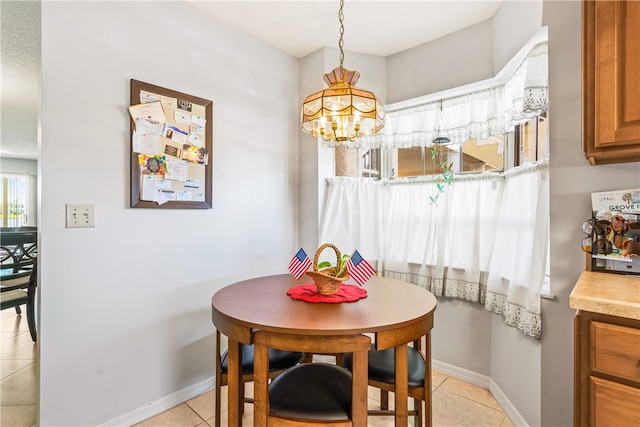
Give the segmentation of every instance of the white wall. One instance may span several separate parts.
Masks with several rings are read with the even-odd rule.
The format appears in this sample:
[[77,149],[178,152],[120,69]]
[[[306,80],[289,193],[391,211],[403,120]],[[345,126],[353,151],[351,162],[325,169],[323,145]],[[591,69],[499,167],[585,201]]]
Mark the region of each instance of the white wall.
[[[299,217],[305,219],[300,224],[298,239],[301,247],[306,248],[309,256],[314,256],[309,252],[317,245],[318,231],[321,183],[318,158],[319,154],[317,139],[299,130],[298,134],[299,142],[299,180],[298,184],[299,194]],[[323,89],[322,75],[325,71],[325,52],[321,49],[302,58],[300,62],[299,91],[298,105],[302,105],[305,97]]]
[[[239,278],[285,272],[288,261],[297,248],[297,182],[298,60],[206,16],[184,2],[42,2],[42,72],[41,217],[40,409],[40,426],[88,426],[106,422],[192,385],[211,386],[214,372],[214,341],[210,310],[210,297],[220,288]],[[213,100],[213,210],[129,209],[129,82],[132,78]],[[64,229],[65,203],[95,204],[96,228]]]
[[3,173],[20,174],[33,175],[37,175],[37,160],[8,158],[2,157],[0,159],[0,171]]

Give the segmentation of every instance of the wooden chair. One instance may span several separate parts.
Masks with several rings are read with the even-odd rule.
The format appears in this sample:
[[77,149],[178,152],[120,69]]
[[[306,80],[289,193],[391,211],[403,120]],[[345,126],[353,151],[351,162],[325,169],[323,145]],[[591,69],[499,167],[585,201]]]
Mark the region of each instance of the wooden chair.
[[[216,347],[218,350],[218,356],[216,362],[215,397],[215,427],[221,427],[220,415],[221,413],[221,387],[228,385],[228,350],[220,354],[221,342],[221,333],[216,329]],[[305,355],[301,352],[295,352],[269,349],[269,378],[274,378],[285,370],[300,363],[303,359]],[[253,399],[244,396],[244,383],[253,382],[254,360],[254,345],[243,345],[242,352],[242,361],[241,366],[243,387],[241,389],[243,394],[242,397],[244,403],[253,403]]]
[[35,296],[37,284],[37,232],[19,232],[1,233],[0,238],[0,309],[14,308],[17,314],[21,314],[21,305],[26,305],[28,326],[32,340],[36,341],[37,335],[35,321]]
[[[431,366],[430,360],[427,361],[421,351],[421,339],[413,341],[413,346],[408,345],[408,395],[414,399],[414,409],[408,411],[408,415],[415,417],[414,426],[421,427],[424,414],[427,414],[426,421],[427,426],[431,426],[431,394],[430,390],[431,384],[431,378],[430,374]],[[368,354],[368,384],[380,390],[380,410],[368,410],[368,416],[394,416],[396,411],[389,409],[388,398],[389,392],[395,392],[395,348],[386,349],[378,351],[372,346]],[[350,371],[353,367],[353,356],[345,353],[343,360],[345,367]],[[430,347],[430,335],[426,335],[426,348]],[[429,410],[428,414],[425,407]]]
[[[367,423],[367,356],[371,341],[369,337],[362,335],[354,337],[310,336],[279,334],[261,330],[254,333],[255,351],[254,396],[254,426],[259,427],[270,426],[283,427],[328,425],[334,427],[345,427],[350,426],[365,427]],[[269,383],[267,376],[267,361],[268,349],[273,347],[319,354],[331,354],[337,350],[341,352],[353,352],[353,374],[338,365],[322,363],[308,363],[298,365],[287,370]]]

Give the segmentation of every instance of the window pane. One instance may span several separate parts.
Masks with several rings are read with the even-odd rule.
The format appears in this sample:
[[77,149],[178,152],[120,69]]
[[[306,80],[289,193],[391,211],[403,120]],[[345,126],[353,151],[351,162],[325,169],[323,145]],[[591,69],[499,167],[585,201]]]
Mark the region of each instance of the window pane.
[[485,139],[470,139],[462,145],[461,173],[462,172],[500,171],[504,169],[504,135],[490,137]]
[[380,149],[364,149],[361,158],[361,177],[380,178],[381,161],[380,158]]
[[397,176],[402,177],[439,174],[443,173],[437,160],[445,161],[452,166],[451,170],[455,173],[466,172],[499,171],[504,170],[504,137],[500,135],[481,140],[471,139],[463,144],[453,144],[446,146],[435,146],[437,150],[439,159],[433,159],[431,148],[416,147],[397,150]]
[[549,134],[547,113],[545,112],[540,116],[533,118],[521,125],[516,126],[515,132],[516,136],[516,155],[517,153],[516,166],[527,162],[534,162],[540,160],[549,158]]
[[537,137],[538,141],[538,160],[549,159],[549,121],[546,116],[548,112],[546,112],[538,118],[538,133]]
[[3,176],[0,188],[0,207],[1,223],[3,227],[16,227],[26,225],[26,217],[28,210],[27,183],[27,178],[20,176]]
[[537,118],[533,118],[520,126],[520,164],[527,162],[534,162],[537,158]]
[[398,149],[398,160],[397,176],[402,177],[422,175],[422,147],[411,147],[413,148]]

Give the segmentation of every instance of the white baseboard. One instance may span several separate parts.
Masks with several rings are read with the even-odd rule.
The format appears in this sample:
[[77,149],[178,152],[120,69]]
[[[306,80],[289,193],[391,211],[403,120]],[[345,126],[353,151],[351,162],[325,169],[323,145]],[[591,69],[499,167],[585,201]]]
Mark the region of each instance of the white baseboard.
[[[215,378],[211,377],[191,386],[168,395],[137,409],[101,424],[100,426],[120,427],[133,425],[152,417],[213,389],[215,382]],[[488,376],[432,359],[432,368],[436,370],[482,388],[489,390],[511,421],[514,426],[529,427],[525,420],[494,381]]]
[[161,413],[185,402],[213,389],[215,382],[215,377],[211,377],[200,382],[161,398],[149,403],[143,407],[134,410],[99,425],[100,426],[110,426],[114,427],[131,426]]
[[490,383],[489,390],[496,400],[500,405],[503,409],[505,413],[515,427],[516,426],[529,427],[525,420],[511,403],[507,397],[493,380],[491,378]]
[[436,370],[455,377],[463,381],[485,389],[489,390],[490,382],[491,380],[489,376],[484,375],[452,365],[432,359],[432,368]]
[[514,426],[525,427],[529,427],[527,423],[507,397],[493,380],[488,376],[480,374],[442,362],[436,360],[432,360],[432,367],[433,369],[457,378],[463,381],[488,390],[493,396],[502,408]]

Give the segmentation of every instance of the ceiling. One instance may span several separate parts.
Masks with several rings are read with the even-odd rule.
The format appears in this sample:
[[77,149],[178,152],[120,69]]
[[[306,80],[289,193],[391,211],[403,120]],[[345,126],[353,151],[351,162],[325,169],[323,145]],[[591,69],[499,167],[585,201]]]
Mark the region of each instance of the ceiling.
[[[379,56],[389,56],[491,18],[504,1],[462,0],[439,1],[435,0],[394,1],[368,0],[346,0],[344,7],[344,50]],[[0,156],[5,157],[36,159],[37,155],[37,128],[39,109],[39,52],[40,38],[39,21],[40,11],[38,1],[10,2],[0,1],[2,60],[1,100],[2,104],[1,116],[2,120]],[[339,31],[339,2],[335,0],[284,0],[280,1],[260,0],[183,0],[206,14],[254,36],[291,55],[300,58],[322,47],[338,47]]]
[[40,46],[39,3],[30,1],[18,2],[0,1],[0,40],[1,50],[0,60],[2,76],[0,83],[1,123],[0,138],[0,157],[6,157],[36,159],[37,155],[37,141],[39,106],[40,58],[39,54]]
[[[465,0],[416,0],[412,1],[398,0],[346,0],[344,6],[344,49],[371,55],[388,56],[440,37],[491,18],[504,1]],[[184,0],[215,18],[252,35],[294,56],[300,58],[322,47],[338,47],[339,33],[339,2],[335,0],[278,1],[264,0],[245,1],[241,0],[220,0],[216,1]]]

